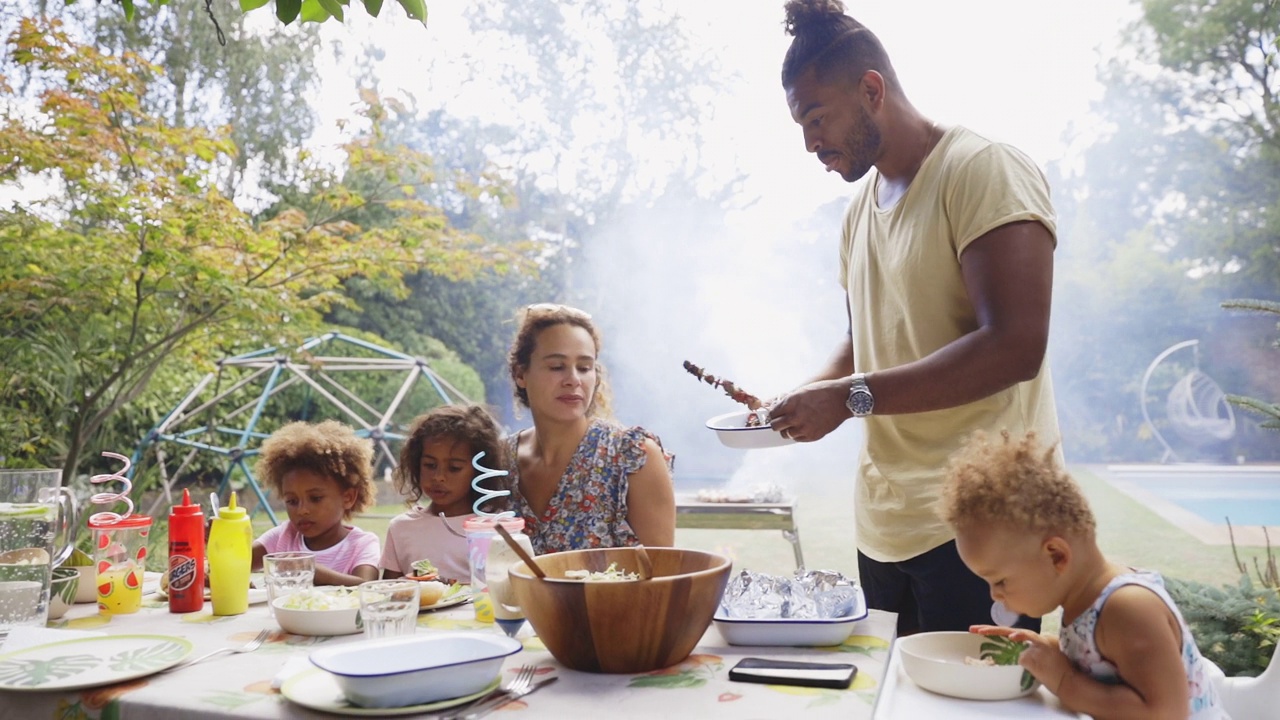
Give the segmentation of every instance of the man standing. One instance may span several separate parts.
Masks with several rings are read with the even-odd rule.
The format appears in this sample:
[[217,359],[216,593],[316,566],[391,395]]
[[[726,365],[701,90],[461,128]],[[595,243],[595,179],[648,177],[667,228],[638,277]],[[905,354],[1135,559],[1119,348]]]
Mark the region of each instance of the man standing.
[[[818,441],[851,416],[865,418],[867,441],[857,468],[856,508],[859,573],[870,607],[899,612],[899,632],[962,630],[979,623],[1013,624],[1017,618],[992,605],[987,584],[967,569],[956,552],[954,536],[934,512],[948,458],[974,430],[1009,431],[1019,438],[1029,429],[1050,443],[1060,438],[1046,357],[1056,224],[1045,177],[1025,154],[960,127],[942,128],[921,114],[907,99],[882,44],[870,30],[846,14],[840,0],[789,0],[785,5],[787,31],[794,37],[783,62],[782,81],[793,119],[802,127],[806,150],[855,187],[842,230],[839,279],[846,292],[851,331],[815,379],[782,399],[770,409],[773,428],[799,441]],[[1038,629],[1039,621],[1022,618],[1020,626]]]

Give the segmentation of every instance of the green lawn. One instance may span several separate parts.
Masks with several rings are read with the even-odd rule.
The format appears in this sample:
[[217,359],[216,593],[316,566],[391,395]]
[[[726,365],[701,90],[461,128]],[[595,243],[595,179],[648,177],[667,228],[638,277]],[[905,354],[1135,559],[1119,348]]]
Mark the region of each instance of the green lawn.
[[[1197,581],[1212,585],[1235,584],[1239,576],[1230,546],[1207,545],[1170,523],[1083,466],[1071,470],[1087,494],[1098,521],[1099,543],[1105,553],[1116,562],[1160,572],[1168,577]],[[797,490],[796,518],[807,568],[837,570],[851,577],[857,577],[852,518],[853,490],[851,477],[825,478]],[[676,545],[721,553],[733,558],[735,569],[745,568],[773,574],[791,574],[795,565],[791,544],[776,530],[737,530],[677,529]],[[390,517],[404,509],[402,505],[382,504],[355,519],[355,524],[384,538]],[[151,536],[149,569],[160,570],[167,568],[166,523],[160,521]],[[1255,558],[1265,558],[1265,547],[1240,547],[1240,559],[1252,566]],[[270,527],[270,522],[262,512],[253,516],[255,536]],[[1045,626],[1050,631],[1057,627],[1057,617],[1048,617]],[[277,514],[282,521],[287,517],[281,509]]]
[[[1072,472],[1085,491],[1097,516],[1101,549],[1113,560],[1128,565],[1158,571],[1167,576],[1203,582],[1212,585],[1233,584],[1239,579],[1230,546],[1207,545],[1157,515],[1086,468],[1077,466]],[[796,515],[804,557],[808,568],[835,570],[856,578],[857,572],[852,519],[853,491],[851,478],[827,478],[797,490]],[[791,544],[776,530],[736,530],[678,529],[676,545],[721,553],[733,558],[735,568],[775,574],[791,574],[795,565]],[[355,519],[355,524],[384,538],[390,517],[404,509],[402,505],[382,504]],[[148,569],[161,571],[167,567],[166,522],[158,522],[150,538]],[[1265,558],[1265,547],[1240,547],[1241,559],[1252,566],[1255,558]],[[256,536],[271,526],[264,513],[255,513],[253,521]],[[282,521],[287,517],[281,509],[277,514]]]
[[[1208,546],[1171,524],[1087,469],[1079,466],[1072,473],[1084,489],[1097,516],[1100,547],[1115,562],[1160,572],[1168,576],[1216,585],[1234,583],[1238,577],[1230,546]],[[820,493],[812,486],[798,491],[796,512],[804,558],[809,568],[835,570],[856,578],[857,571],[852,518],[853,495],[852,480],[828,480]],[[788,574],[795,568],[791,546],[777,530],[729,530],[679,529],[675,538],[678,546],[718,552],[733,558],[735,567],[776,574]],[[387,518],[359,517],[355,524],[385,536]],[[1241,559],[1252,564],[1251,558],[1265,556],[1264,548],[1240,548]],[[395,505],[383,505],[371,510],[370,514],[393,515],[403,509]],[[257,517],[254,525],[268,526],[264,517]]]

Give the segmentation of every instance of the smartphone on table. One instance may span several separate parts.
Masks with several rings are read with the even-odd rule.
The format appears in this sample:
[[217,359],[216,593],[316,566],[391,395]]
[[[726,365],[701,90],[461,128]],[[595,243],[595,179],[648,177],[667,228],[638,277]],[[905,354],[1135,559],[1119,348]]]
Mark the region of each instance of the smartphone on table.
[[825,688],[844,689],[851,685],[857,672],[856,666],[848,663],[831,663],[805,662],[749,657],[741,660],[730,670],[728,678],[732,681]]

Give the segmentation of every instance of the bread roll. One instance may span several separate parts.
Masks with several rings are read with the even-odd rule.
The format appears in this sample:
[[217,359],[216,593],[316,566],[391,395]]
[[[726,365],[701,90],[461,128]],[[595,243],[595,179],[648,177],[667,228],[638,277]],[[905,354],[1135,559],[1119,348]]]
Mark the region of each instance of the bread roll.
[[445,584],[438,581],[424,581],[419,583],[420,595],[420,607],[427,607],[436,604],[441,598],[448,587]]

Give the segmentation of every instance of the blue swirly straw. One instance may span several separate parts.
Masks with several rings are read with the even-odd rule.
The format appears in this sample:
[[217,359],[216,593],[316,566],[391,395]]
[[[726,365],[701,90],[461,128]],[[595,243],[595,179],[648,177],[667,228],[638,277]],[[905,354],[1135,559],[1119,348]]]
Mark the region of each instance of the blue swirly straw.
[[482,511],[480,506],[492,499],[511,495],[510,490],[492,490],[482,487],[480,483],[489,478],[509,475],[508,471],[491,469],[481,465],[479,461],[485,456],[485,451],[480,451],[472,458],[472,465],[479,474],[473,479],[471,484],[474,490],[482,496],[473,503],[473,510],[476,515],[499,520],[516,517],[514,511],[508,510],[495,514]]

